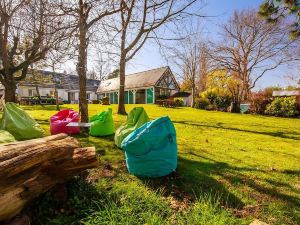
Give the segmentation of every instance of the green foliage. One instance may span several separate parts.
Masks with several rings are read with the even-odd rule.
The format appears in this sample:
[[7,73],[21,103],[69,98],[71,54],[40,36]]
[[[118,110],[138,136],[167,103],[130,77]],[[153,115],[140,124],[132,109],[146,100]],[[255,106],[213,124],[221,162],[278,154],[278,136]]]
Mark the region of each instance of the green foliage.
[[100,100],[92,100],[92,103],[95,104],[100,104]]
[[285,97],[279,98],[281,97],[276,97],[267,107],[265,113],[269,115],[278,116],[289,117],[293,117],[297,115],[298,115],[299,112],[297,110],[297,102],[295,97]]
[[202,109],[206,109],[209,105],[210,103],[208,99],[207,98],[199,97],[201,98],[196,98],[195,101],[195,108]]
[[[217,89],[209,89],[201,93],[201,99],[206,99],[207,99],[209,104],[207,105],[202,101],[204,104],[200,104],[201,105],[205,106],[203,107],[200,108],[211,110],[227,111],[227,109],[230,105],[232,101],[232,99],[230,95],[224,92]],[[205,101],[207,100],[203,100]]]
[[299,38],[300,34],[300,4],[299,0],[266,0],[260,5],[259,14],[269,22],[271,23],[275,23],[284,17],[293,15],[295,20],[290,30],[290,35],[291,39],[295,39]]
[[182,98],[174,98],[174,101],[177,107],[178,106],[179,107],[184,106],[184,102]]

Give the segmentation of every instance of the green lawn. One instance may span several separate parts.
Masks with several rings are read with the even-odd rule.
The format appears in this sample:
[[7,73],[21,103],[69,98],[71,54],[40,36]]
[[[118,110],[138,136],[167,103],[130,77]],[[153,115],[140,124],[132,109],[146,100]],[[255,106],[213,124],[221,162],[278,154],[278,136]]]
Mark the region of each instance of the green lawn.
[[[270,224],[300,224],[300,120],[260,116],[256,115],[242,115],[185,108],[168,109],[152,105],[144,105],[150,118],[154,119],[164,115],[169,115],[176,128],[179,153],[179,165],[176,173],[170,176],[158,179],[140,179],[129,174],[126,169],[123,151],[114,147],[113,137],[99,138],[78,136],[84,145],[96,147],[100,160],[99,166],[84,177],[78,177],[68,184],[69,188],[68,201],[63,204],[54,199],[50,191],[33,203],[29,210],[33,215],[35,224],[73,224],[79,220],[84,224],[249,224],[255,217]],[[49,133],[49,116],[55,113],[55,106],[48,106],[44,108],[37,106],[35,107],[24,107],[42,126]],[[127,118],[116,114],[117,105],[112,105],[116,128]],[[89,105],[89,114],[94,115],[107,107],[101,105]],[[77,110],[77,105],[63,105]],[[127,112],[135,105],[126,105]]]

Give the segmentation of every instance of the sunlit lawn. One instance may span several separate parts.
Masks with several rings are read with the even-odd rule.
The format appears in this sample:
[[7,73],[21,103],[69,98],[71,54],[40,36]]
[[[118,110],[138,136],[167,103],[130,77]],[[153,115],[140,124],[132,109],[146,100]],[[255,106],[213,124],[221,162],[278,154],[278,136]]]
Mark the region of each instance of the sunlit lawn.
[[[100,158],[99,167],[89,173],[85,180],[78,178],[69,183],[69,200],[65,205],[61,205],[54,200],[49,192],[41,198],[30,208],[34,215],[34,224],[71,224],[79,220],[86,224],[235,224],[250,223],[254,217],[271,224],[300,224],[300,120],[260,116],[256,115],[242,115],[185,108],[168,109],[152,105],[144,105],[150,118],[154,119],[164,115],[169,115],[176,128],[179,153],[179,165],[176,173],[164,178],[156,179],[140,179],[128,174],[124,161],[124,155],[122,151],[114,147],[113,137],[99,138],[78,136],[84,145],[91,146],[95,145]],[[39,106],[23,106],[27,111],[39,122],[49,136],[49,117],[56,112],[54,106],[47,106],[43,108]],[[112,105],[116,128],[127,118],[117,114],[117,105]],[[89,105],[89,114],[92,115],[103,110],[108,106],[96,105]],[[78,105],[63,105],[69,107],[78,110]],[[127,112],[135,105],[126,105]]]

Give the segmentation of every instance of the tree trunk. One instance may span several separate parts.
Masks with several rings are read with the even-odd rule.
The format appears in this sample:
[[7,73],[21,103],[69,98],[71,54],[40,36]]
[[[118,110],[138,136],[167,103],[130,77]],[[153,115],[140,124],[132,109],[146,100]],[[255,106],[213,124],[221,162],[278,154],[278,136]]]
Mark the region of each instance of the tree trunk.
[[124,96],[125,94],[125,59],[121,59],[123,58],[121,56],[120,65],[120,75],[119,79],[120,79],[119,93],[118,100],[119,100],[118,105],[118,114],[125,115],[127,114],[125,108]]
[[55,84],[55,92],[54,90],[55,95],[56,109],[58,111],[60,111],[59,100],[58,93],[58,91]]
[[80,88],[79,97],[79,108],[81,116],[81,122],[87,123],[88,121],[88,106],[86,96],[87,96],[86,91],[86,77],[87,55],[87,27],[85,11],[85,5],[82,1],[78,1],[80,2],[79,9],[80,9],[79,16],[79,51],[77,68],[79,79],[79,90]]
[[191,91],[192,92],[191,95],[192,95],[191,106],[193,109],[195,106],[195,86],[193,83]]
[[40,104],[43,108],[44,107],[41,103],[41,98],[38,85],[37,83],[35,87],[36,89],[37,95],[39,102],[39,106]]
[[15,81],[11,80],[12,81],[7,81],[4,83],[3,84],[5,88],[5,102],[16,102],[16,89],[17,89]]
[[58,183],[63,183],[77,174],[87,169],[95,167],[97,164],[96,152],[94,147],[81,148],[79,141],[64,134],[63,134],[25,141],[5,144],[0,147],[0,221],[6,220],[11,218],[18,214],[28,202],[51,188]]

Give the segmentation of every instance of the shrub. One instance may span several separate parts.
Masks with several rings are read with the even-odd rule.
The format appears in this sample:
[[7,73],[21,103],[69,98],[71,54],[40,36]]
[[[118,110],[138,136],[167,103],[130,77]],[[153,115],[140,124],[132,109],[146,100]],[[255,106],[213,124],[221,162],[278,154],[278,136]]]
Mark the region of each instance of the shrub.
[[208,106],[210,104],[208,99],[206,98],[196,98],[195,101],[195,108],[202,109],[206,109]]
[[253,93],[250,100],[250,111],[251,113],[260,114],[264,114],[266,110],[267,105],[271,103],[271,101],[272,93],[271,93],[267,90],[263,91],[262,91],[255,93]]
[[297,115],[298,114],[297,107],[297,102],[295,97],[284,97],[282,98],[275,98],[267,107],[265,113],[269,115],[278,116],[289,117],[293,117]]
[[103,97],[102,102],[103,105],[109,105],[110,104],[109,101],[110,100],[108,96],[104,96],[106,97]]
[[100,102],[100,100],[92,100],[92,103],[95,104],[99,104]]
[[174,98],[175,105],[181,107],[179,106],[184,106],[184,102],[182,98]]
[[215,105],[218,110],[223,111],[227,111],[227,109],[231,104],[232,100],[231,96],[227,95],[223,95],[225,96],[217,96],[215,100]]
[[216,91],[212,89],[213,90],[208,90],[204,91],[201,95],[202,98],[206,98],[209,102],[211,104],[215,104],[215,101],[218,96],[218,95],[217,91]]

